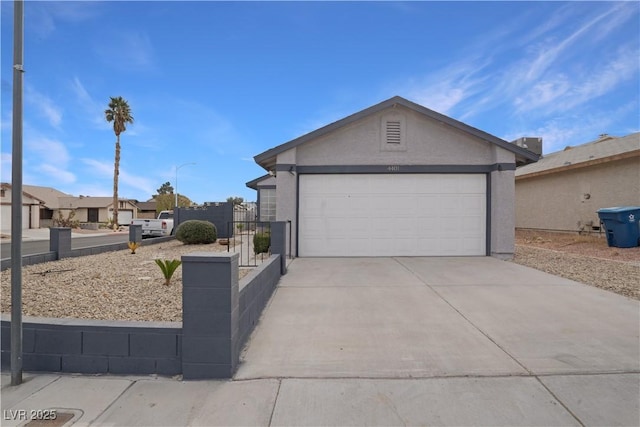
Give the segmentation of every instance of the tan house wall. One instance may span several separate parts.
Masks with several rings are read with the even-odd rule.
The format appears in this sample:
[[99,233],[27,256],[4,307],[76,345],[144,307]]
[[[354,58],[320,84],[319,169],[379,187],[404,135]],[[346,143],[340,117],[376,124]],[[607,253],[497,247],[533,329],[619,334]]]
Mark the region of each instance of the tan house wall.
[[516,204],[516,228],[526,228],[571,231],[578,231],[580,226],[592,221],[594,226],[599,226],[598,209],[617,206],[640,206],[640,156],[602,164],[539,176],[531,178],[517,177],[515,182]]
[[[40,228],[40,217],[39,213],[40,205],[40,201],[31,197],[30,197],[23,193],[22,202],[22,229],[31,229]],[[11,230],[11,212],[12,192],[12,188],[3,188],[2,196],[0,198],[0,205],[2,206],[0,214],[0,229],[7,231]]]

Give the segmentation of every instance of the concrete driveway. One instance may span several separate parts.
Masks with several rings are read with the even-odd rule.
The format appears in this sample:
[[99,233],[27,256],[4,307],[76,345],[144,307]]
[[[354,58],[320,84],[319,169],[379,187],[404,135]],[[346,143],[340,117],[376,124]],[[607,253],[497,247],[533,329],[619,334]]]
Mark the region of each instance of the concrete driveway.
[[422,424],[449,425],[640,425],[640,307],[638,301],[494,258],[366,258],[310,259],[300,258],[291,263],[244,352],[235,380],[276,379],[280,381],[272,418],[273,425]]

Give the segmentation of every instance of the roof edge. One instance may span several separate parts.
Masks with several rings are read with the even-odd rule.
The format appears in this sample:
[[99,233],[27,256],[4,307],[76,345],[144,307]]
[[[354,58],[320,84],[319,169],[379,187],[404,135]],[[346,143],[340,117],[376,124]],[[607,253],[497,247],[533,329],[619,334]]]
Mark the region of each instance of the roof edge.
[[596,159],[593,159],[568,165],[563,165],[556,167],[518,175],[516,170],[515,180],[520,180],[527,179],[550,174],[568,171],[610,162],[632,158],[636,157],[640,157],[640,149],[630,151],[609,156]]
[[540,156],[536,154],[502,139],[452,118],[437,112],[399,96],[395,96],[386,100],[334,122],[254,156],[254,161],[261,166],[268,170],[267,161],[280,154],[292,148],[294,148],[310,140],[324,135],[356,121],[369,115],[397,105],[401,105],[447,125],[451,126],[499,146],[527,160],[535,162],[539,160]]
[[258,190],[257,185],[259,182],[271,176],[270,174],[265,174],[246,183],[245,186],[254,190]]

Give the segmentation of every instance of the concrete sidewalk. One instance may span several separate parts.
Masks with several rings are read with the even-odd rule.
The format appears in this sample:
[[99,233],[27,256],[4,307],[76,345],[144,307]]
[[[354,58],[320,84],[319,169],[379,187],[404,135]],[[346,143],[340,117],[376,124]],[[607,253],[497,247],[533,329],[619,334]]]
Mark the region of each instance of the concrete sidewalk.
[[367,259],[297,259],[291,263],[244,352],[234,380],[185,382],[166,378],[29,374],[20,387],[7,387],[8,373],[2,374],[2,426],[21,425],[20,415],[38,415],[29,411],[52,409],[74,416],[75,425],[327,425],[559,425],[640,425],[640,305],[637,301],[511,263],[489,258],[375,258]]

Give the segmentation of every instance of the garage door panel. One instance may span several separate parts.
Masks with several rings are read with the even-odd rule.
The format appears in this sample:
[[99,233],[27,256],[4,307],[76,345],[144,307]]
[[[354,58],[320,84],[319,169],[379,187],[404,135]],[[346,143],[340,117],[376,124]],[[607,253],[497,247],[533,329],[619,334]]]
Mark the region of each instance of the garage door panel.
[[11,213],[11,205],[0,205],[1,207],[0,206],[1,229],[5,231],[11,230],[11,222],[12,218]]
[[484,175],[407,174],[403,175],[301,175],[299,193],[299,256],[404,256],[485,255],[486,201],[486,179]]

